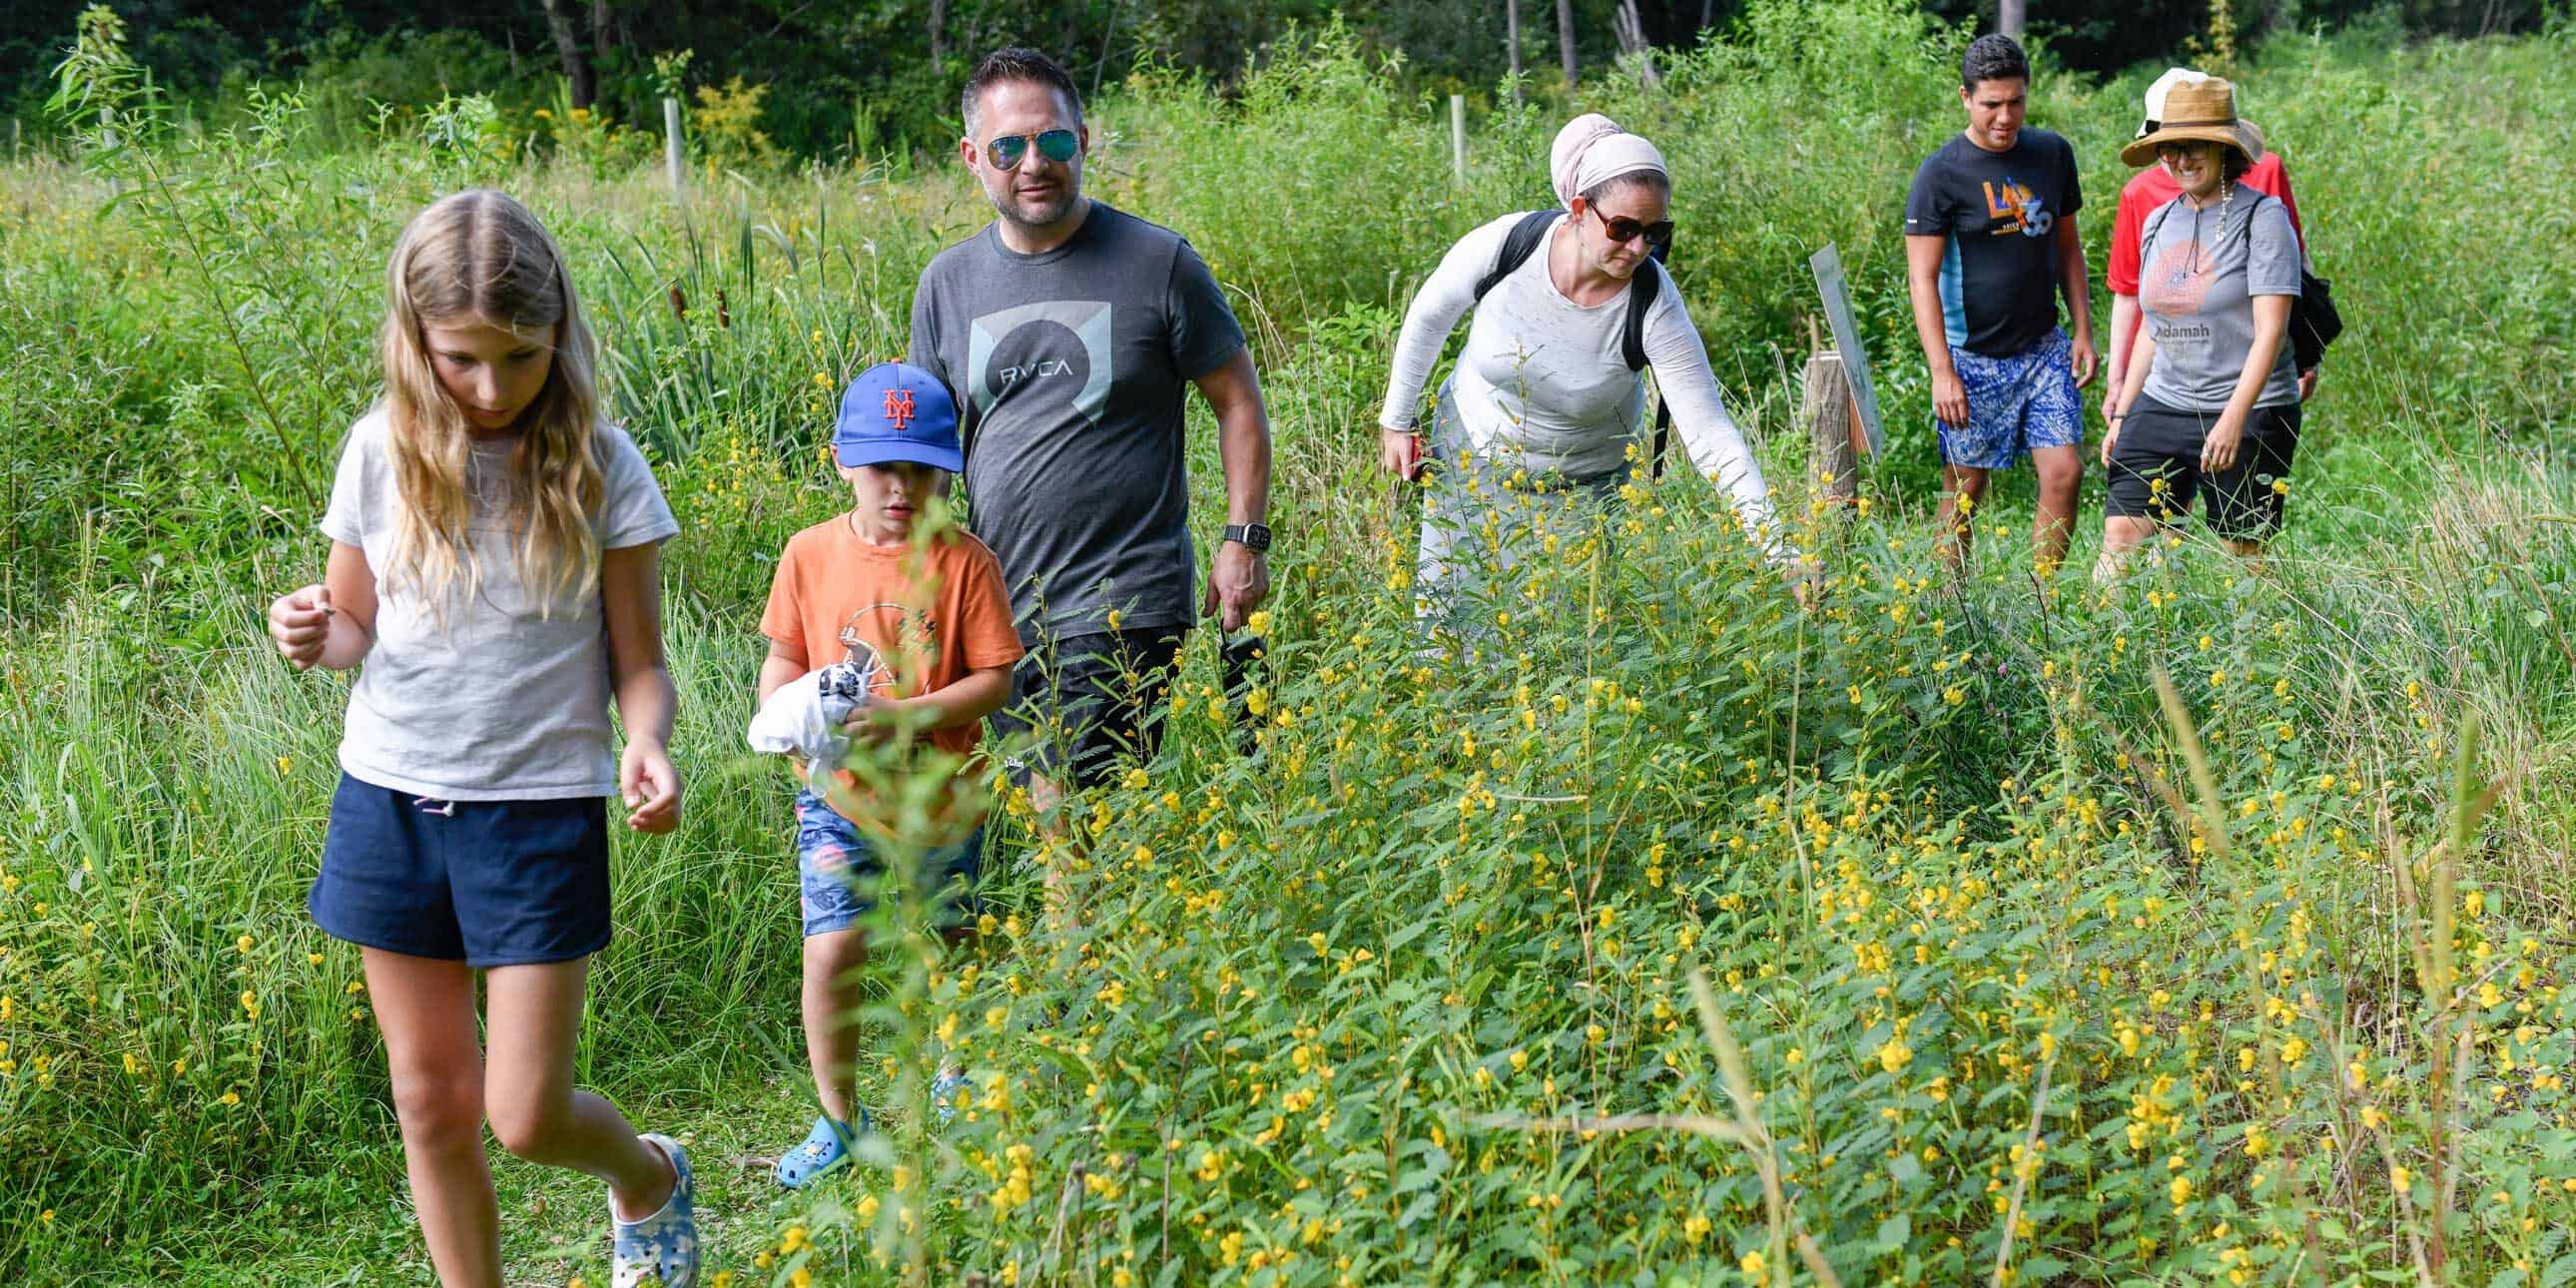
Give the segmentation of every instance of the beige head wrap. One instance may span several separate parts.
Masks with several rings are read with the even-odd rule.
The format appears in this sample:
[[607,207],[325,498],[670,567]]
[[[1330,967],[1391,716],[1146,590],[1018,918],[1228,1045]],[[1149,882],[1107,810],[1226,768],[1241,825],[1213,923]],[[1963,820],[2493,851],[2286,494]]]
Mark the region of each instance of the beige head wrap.
[[1569,206],[1577,195],[1613,178],[1638,171],[1649,171],[1670,178],[1662,156],[1652,143],[1640,136],[1625,132],[1603,114],[1589,113],[1576,118],[1560,130],[1551,147],[1551,175],[1553,188],[1561,204]]

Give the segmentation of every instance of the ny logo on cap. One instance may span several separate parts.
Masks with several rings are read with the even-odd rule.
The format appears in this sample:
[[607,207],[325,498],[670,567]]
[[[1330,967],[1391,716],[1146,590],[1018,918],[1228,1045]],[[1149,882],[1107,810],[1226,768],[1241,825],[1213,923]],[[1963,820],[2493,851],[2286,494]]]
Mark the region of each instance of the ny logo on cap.
[[907,429],[915,413],[914,394],[908,390],[890,389],[883,392],[883,412],[898,431]]

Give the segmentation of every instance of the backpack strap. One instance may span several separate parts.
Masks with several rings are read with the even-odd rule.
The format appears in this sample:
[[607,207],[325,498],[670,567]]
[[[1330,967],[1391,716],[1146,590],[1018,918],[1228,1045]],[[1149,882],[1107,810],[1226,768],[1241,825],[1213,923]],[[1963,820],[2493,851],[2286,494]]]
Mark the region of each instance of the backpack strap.
[[2144,249],[2154,244],[2160,228],[2179,197],[2159,206],[2150,216],[2141,229],[2139,237],[2139,248],[2142,253]]
[[1473,297],[1479,303],[1501,280],[1520,267],[1534,254],[1549,229],[1565,213],[1559,208],[1526,212],[1510,230],[1493,265],[1477,283]]
[[1656,302],[1662,288],[1664,275],[1658,257],[1651,256],[1640,263],[1631,280],[1623,329],[1623,356],[1631,372],[1644,370],[1647,365],[1643,336],[1646,318]]

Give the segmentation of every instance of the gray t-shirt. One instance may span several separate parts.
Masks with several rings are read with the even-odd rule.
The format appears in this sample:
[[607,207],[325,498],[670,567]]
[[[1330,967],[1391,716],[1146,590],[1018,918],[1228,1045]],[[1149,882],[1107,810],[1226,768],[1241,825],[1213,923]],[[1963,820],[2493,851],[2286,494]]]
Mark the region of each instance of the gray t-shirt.
[[[520,577],[507,518],[512,440],[475,444],[471,482],[475,497],[468,534],[482,571],[479,594],[456,597],[441,620],[418,595],[384,581],[401,502],[390,455],[387,418],[381,409],[360,420],[348,435],[321,530],[334,541],[358,547],[379,576],[375,640],[352,687],[340,753],[341,766],[353,777],[377,786],[444,800],[554,799],[612,795],[617,789],[608,712],[612,683],[601,598],[595,587],[541,615],[539,600]],[[605,485],[595,528],[602,551],[662,541],[679,530],[644,458],[626,433],[603,424],[594,439]]]
[[910,362],[941,377],[958,399],[973,527],[1000,560],[1024,644],[1102,631],[1113,608],[1125,630],[1185,625],[1196,619],[1185,463],[1185,396],[1190,384],[1228,361],[1245,345],[1244,334],[1205,264],[1179,234],[1094,201],[1081,227],[1061,247],[1033,256],[1009,251],[993,226],[939,254],[923,272],[913,308]]
[[[2302,262],[2299,244],[2283,202],[2239,184],[2232,201],[2195,211],[2180,196],[2149,216],[2142,232],[2138,298],[2157,348],[2142,394],[2176,410],[2222,412],[2234,393],[2254,341],[2253,295],[2300,295]],[[2270,373],[2255,403],[2259,407],[2290,405],[2298,401],[2293,349],[2285,332]]]

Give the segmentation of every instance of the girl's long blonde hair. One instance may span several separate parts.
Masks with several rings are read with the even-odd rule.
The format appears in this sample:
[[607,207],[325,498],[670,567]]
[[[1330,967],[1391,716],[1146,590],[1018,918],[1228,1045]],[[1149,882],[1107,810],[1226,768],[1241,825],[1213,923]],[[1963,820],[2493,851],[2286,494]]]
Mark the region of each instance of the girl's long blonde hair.
[[472,439],[468,422],[432,370],[423,327],[483,322],[527,336],[554,351],[547,382],[522,416],[511,460],[512,489],[507,518],[520,580],[545,613],[596,586],[600,555],[593,523],[605,489],[593,439],[597,415],[596,348],[558,245],[532,213],[503,192],[480,188],[452,194],[427,207],[404,229],[388,272],[388,307],[380,341],[390,453],[401,503],[385,577],[420,595],[440,617],[459,589],[469,600],[481,590],[482,572],[470,539]]

